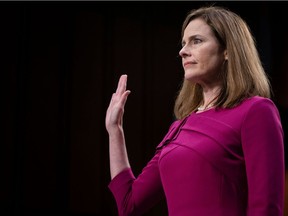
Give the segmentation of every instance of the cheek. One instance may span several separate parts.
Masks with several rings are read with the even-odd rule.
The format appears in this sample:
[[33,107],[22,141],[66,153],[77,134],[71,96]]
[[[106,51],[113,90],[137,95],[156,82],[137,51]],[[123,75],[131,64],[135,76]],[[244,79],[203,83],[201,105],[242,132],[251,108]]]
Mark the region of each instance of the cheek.
[[197,62],[199,63],[199,67],[202,69],[207,69],[211,67],[211,65],[212,67],[214,63],[213,63],[214,61],[213,56],[205,54],[201,54],[203,55],[198,55],[197,58]]
[[222,60],[221,56],[218,52],[212,51],[211,50],[207,52],[203,52],[202,55],[200,55],[198,56],[199,60],[200,64],[201,62],[202,67],[218,67],[219,63],[223,61]]
[[204,48],[196,50],[194,50],[194,52],[192,54],[198,63],[202,64],[206,64],[209,63],[209,62],[214,55],[214,51],[213,53],[210,49]]

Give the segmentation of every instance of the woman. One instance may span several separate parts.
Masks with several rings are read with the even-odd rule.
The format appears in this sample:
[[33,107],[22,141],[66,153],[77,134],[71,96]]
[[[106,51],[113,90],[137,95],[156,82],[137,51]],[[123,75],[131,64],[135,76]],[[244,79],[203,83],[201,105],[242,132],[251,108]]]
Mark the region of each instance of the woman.
[[247,25],[238,15],[224,8],[212,6],[192,10],[187,16],[183,24],[182,33],[182,48],[179,53],[182,58],[184,72],[184,81],[176,101],[174,112],[177,119],[172,125],[161,143],[157,146],[155,154],[137,178],[133,175],[126,152],[124,133],[122,123],[125,103],[130,92],[126,89],[127,75],[122,75],[119,81],[117,89],[113,95],[106,116],[106,128],[109,134],[110,163],[111,179],[109,187],[115,197],[120,215],[142,215],[165,196],[170,216],[283,216],[284,194],[284,165],[283,134],[279,116],[277,109],[270,99],[270,89],[269,82],[262,67],[252,36]]

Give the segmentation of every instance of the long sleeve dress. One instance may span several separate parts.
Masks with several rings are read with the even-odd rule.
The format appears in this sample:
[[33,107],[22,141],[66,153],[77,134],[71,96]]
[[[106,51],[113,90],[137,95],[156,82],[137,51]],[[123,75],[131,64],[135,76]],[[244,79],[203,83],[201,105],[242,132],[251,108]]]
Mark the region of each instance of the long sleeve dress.
[[157,147],[154,156],[143,169],[140,175],[136,178],[130,168],[124,170],[111,180],[108,186],[115,198],[117,204],[119,215],[142,215],[164,197],[167,202],[169,216],[283,216],[284,196],[284,153],[283,132],[279,115],[277,108],[270,99],[255,96],[245,100],[236,107],[228,109],[212,109],[199,113],[192,113],[184,119],[173,122],[168,132],[162,141]]

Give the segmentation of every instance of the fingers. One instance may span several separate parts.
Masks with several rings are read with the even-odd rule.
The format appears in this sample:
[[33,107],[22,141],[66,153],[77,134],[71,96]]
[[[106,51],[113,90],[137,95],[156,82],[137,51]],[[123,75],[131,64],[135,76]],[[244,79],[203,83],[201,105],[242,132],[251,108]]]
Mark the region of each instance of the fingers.
[[127,75],[125,74],[123,75],[121,75],[121,78],[120,76],[116,92],[114,95],[114,97],[119,97],[119,99],[118,99],[120,103],[120,105],[124,107],[125,104],[128,96],[131,92],[128,90],[126,90],[127,82]]
[[125,74],[123,75],[121,75],[120,79],[119,79],[117,88],[116,93],[117,95],[121,95],[126,91],[127,79],[127,75]]
[[124,107],[126,103],[128,96],[131,92],[130,90],[126,90],[121,96],[117,96],[116,93],[113,93],[113,94],[110,101],[108,108],[109,109],[117,104],[117,106]]
[[119,107],[124,107],[125,104],[128,96],[131,93],[130,90],[126,90],[127,80],[127,75],[121,75],[120,80],[119,78],[117,89],[115,93],[113,93],[108,109],[109,108],[112,106],[115,106],[117,103]]
[[126,103],[128,96],[128,95],[132,92],[128,90],[124,92],[121,97],[121,106],[124,107]]
[[125,105],[129,94],[131,93],[130,90],[126,90],[127,76],[128,75],[122,75],[119,80],[117,89],[115,93],[113,93],[111,98],[110,103],[106,112],[106,118],[105,122],[107,130],[112,128],[116,125],[122,125],[122,121],[124,110]]

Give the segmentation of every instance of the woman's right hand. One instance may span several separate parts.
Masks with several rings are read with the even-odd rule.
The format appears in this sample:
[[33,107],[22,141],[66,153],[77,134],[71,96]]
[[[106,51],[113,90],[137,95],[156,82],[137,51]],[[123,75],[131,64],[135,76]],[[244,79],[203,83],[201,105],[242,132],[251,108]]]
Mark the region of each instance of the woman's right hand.
[[115,93],[113,93],[109,106],[106,112],[106,114],[105,125],[108,132],[109,133],[113,132],[113,131],[121,129],[122,130],[123,119],[124,109],[127,98],[131,91],[127,90],[126,91],[127,79],[127,75],[121,75],[120,80],[119,78],[117,89]]

